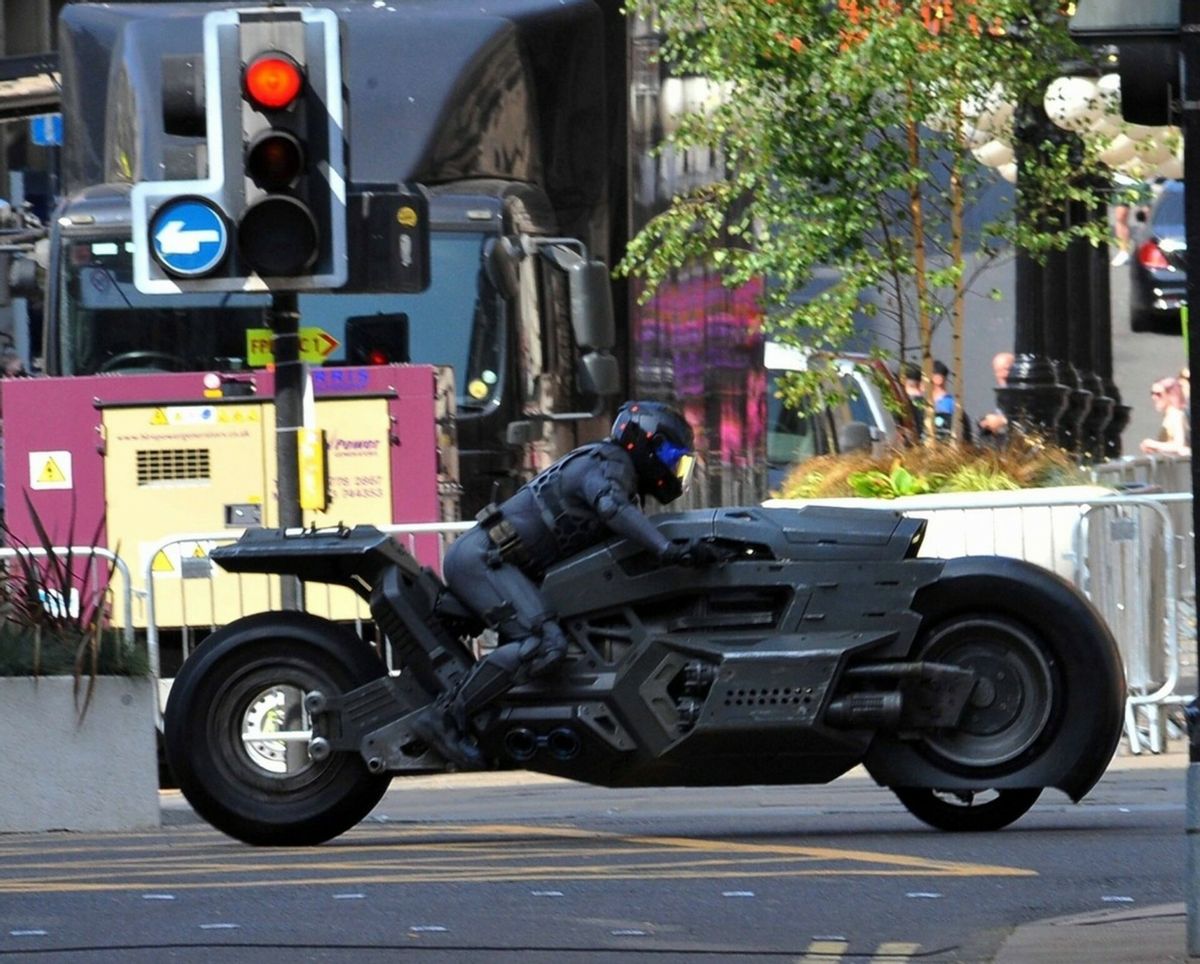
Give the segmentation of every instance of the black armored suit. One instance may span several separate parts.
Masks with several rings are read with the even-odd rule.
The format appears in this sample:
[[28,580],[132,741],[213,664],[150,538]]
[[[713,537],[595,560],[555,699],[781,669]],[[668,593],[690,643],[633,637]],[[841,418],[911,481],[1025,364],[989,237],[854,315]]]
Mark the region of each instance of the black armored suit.
[[414,721],[414,730],[448,759],[468,768],[483,765],[478,749],[469,736],[471,717],[510,688],[555,669],[566,656],[568,641],[553,612],[549,611],[538,585],[549,567],[616,535],[644,546],[664,563],[701,564],[713,561],[715,550],[703,543],[672,544],[641,512],[641,498],[650,494],[664,504],[681,495],[692,466],[692,431],[682,416],[658,402],[631,402],[622,407],[608,439],[578,448],[535,477],[501,505],[489,505],[478,517],[479,524],[459,538],[447,552],[443,567],[445,581],[452,594],[498,632],[501,644],[471,671],[453,693],[444,694]]

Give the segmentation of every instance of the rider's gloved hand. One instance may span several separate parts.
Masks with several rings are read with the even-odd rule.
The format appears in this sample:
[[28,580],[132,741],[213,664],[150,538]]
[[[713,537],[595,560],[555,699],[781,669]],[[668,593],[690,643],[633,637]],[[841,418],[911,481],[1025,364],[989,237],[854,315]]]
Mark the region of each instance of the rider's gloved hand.
[[701,539],[690,539],[685,542],[673,543],[664,551],[661,557],[662,563],[667,565],[676,564],[689,567],[700,567],[714,564],[723,560],[723,554],[712,544]]

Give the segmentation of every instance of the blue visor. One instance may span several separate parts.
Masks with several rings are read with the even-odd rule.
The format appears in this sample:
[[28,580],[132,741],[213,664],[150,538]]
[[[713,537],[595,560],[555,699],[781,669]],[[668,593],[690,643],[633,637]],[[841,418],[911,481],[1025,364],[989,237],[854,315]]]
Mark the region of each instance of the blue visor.
[[667,468],[671,473],[675,472],[682,457],[691,453],[688,447],[678,445],[665,438],[659,440],[656,453],[658,458]]

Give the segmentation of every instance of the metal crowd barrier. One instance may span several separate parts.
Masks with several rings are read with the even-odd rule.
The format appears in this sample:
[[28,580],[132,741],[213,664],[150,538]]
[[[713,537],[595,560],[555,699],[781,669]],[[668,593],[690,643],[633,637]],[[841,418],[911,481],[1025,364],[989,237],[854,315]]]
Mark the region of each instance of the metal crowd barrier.
[[[156,678],[161,675],[160,628],[157,618],[161,580],[157,578],[154,565],[159,553],[177,544],[225,544],[237,541],[245,529],[227,529],[216,532],[172,534],[147,547],[144,573],[147,647],[152,670]],[[197,630],[213,631],[226,621],[218,618],[218,602],[229,603],[217,595],[210,569],[204,611],[189,613],[184,590],[185,586],[197,583],[198,579],[178,580],[180,610],[183,614],[183,658],[189,654],[193,636]],[[437,562],[439,567],[451,537],[472,527],[472,522],[378,525],[379,531],[395,536],[416,556],[419,537],[437,538]],[[241,616],[247,609],[241,603],[247,594],[244,590],[247,580],[266,580],[270,588],[268,597],[274,607],[278,605],[280,577],[265,577],[260,574],[240,575],[221,573],[221,577],[235,587],[238,598],[232,607]],[[332,597],[334,593],[350,594],[350,590],[321,584],[309,584],[305,593],[308,603],[326,611],[333,607]],[[370,618],[365,603],[357,606],[357,618],[361,622]]]
[[[1124,490],[1127,494],[1190,493],[1192,489],[1190,456],[1161,455],[1125,456],[1092,467],[1091,472],[1097,483]],[[1196,579],[1195,570],[1195,552],[1192,530],[1191,506],[1182,501],[1168,504],[1177,540],[1177,565],[1180,571],[1180,598],[1194,604]]]
[[[82,579],[79,588],[91,594],[108,594],[111,590],[108,568],[111,563],[114,572],[120,574],[121,591],[119,596],[125,618],[122,634],[123,642],[130,647],[134,644],[134,631],[130,620],[133,604],[133,592],[128,565],[112,551],[102,547],[82,546],[54,546],[49,548],[37,547],[0,548],[0,562],[20,557],[33,558],[45,558],[52,555],[64,561],[69,554],[74,565],[86,560],[87,565],[86,574],[81,577],[73,572],[72,579]],[[69,612],[76,604],[70,599],[55,598],[61,589],[57,587],[43,587],[46,593],[42,602],[51,612],[61,607],[63,612]],[[104,573],[97,572],[101,559],[104,563]]]

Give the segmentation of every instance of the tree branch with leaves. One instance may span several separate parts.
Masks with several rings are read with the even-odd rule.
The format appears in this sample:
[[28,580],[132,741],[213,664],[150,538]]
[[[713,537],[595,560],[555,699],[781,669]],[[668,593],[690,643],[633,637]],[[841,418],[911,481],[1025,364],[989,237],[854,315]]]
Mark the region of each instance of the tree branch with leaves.
[[[821,353],[841,350],[862,320],[886,314],[915,324],[922,368],[931,377],[933,332],[945,317],[954,325],[954,369],[963,372],[965,296],[979,266],[973,262],[1016,243],[1035,255],[1063,247],[1082,233],[1099,242],[1103,226],[1071,224],[1035,216],[1077,199],[1094,204],[1099,164],[1091,154],[1083,165],[1052,144],[1022,160],[1020,189],[1035,217],[1019,224],[1008,216],[986,226],[979,252],[968,252],[963,215],[977,195],[981,169],[971,152],[988,132],[972,128],[973,109],[1000,96],[1019,103],[1039,102],[1046,84],[1069,58],[1080,56],[1057,3],[1003,0],[635,0],[630,11],[651,20],[662,31],[664,55],[675,74],[704,76],[721,95],[706,110],[683,117],[671,141],[677,148],[700,147],[720,152],[727,164],[717,180],[677,199],[633,240],[619,269],[647,281],[646,298],[674,272],[702,258],[718,268],[730,287],[766,277],[765,311],[771,337]],[[816,367],[785,382],[786,402],[799,408],[815,408],[829,373]],[[832,270],[833,280],[811,296],[805,289]],[[907,348],[904,326],[895,341]]]

